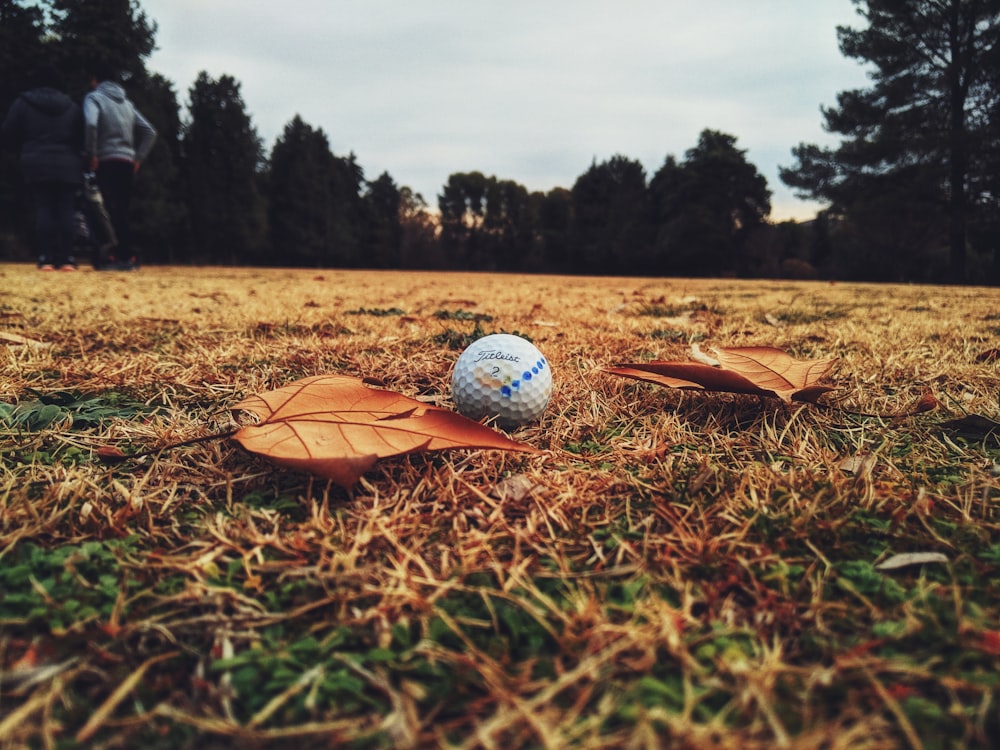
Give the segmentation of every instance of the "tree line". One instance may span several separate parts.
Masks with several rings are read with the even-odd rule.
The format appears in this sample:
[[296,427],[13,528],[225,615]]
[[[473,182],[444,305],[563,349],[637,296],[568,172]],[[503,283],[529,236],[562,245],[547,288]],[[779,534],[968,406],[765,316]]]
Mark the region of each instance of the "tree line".
[[[256,131],[235,77],[201,72],[186,93],[183,112],[173,83],[145,67],[155,45],[156,25],[136,0],[0,0],[0,108],[5,113],[36,64],[46,60],[65,72],[67,93],[81,99],[88,85],[81,72],[97,59],[119,68],[130,96],[159,130],[159,141],[142,169],[133,204],[133,235],[145,263],[195,263],[354,268],[411,268],[687,276],[723,275],[899,281],[1000,281],[1000,209],[997,205],[1000,141],[995,114],[1000,93],[1000,0],[851,0],[867,27],[836,29],[843,53],[869,65],[872,88],[841,93],[836,106],[822,110],[826,129],[844,138],[837,149],[799,143],[780,177],[801,195],[830,205],[811,222],[770,222],[770,189],[733,135],[706,128],[683,156],[668,155],[652,175],[625,154],[592,161],[571,186],[535,193],[513,180],[472,171],[449,175],[433,205],[388,174],[367,177],[355,154],[335,155],[324,130],[293,115],[269,150]],[[28,260],[31,254],[15,154],[0,155],[0,259]]]

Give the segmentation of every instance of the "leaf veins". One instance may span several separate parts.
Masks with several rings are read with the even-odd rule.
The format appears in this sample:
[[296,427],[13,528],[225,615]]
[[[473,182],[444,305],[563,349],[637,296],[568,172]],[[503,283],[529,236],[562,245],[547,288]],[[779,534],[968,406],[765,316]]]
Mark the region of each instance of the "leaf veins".
[[359,378],[337,375],[322,375],[303,379],[273,391],[249,397],[233,407],[256,415],[262,421],[239,429],[233,436],[244,448],[290,468],[307,471],[330,479],[344,488],[349,488],[380,459],[409,453],[459,448],[480,448],[532,452],[539,452],[535,448],[511,439],[490,428],[454,412],[420,402],[395,392],[370,388]]
[[795,359],[785,352],[773,346],[720,348],[713,350],[719,366],[692,362],[656,361],[641,363],[629,363],[605,369],[607,373],[673,388],[739,393],[779,398],[786,402],[797,401],[815,403],[819,397],[834,389],[817,383],[831,368],[835,360],[831,359],[809,361]]

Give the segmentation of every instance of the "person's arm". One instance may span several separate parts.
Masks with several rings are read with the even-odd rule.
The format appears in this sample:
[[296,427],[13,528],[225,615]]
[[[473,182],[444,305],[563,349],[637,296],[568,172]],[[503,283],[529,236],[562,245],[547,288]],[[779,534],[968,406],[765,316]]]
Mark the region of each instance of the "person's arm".
[[135,138],[135,169],[138,170],[140,164],[145,160],[152,148],[157,138],[157,132],[150,122],[136,109],[135,114],[134,136]]
[[83,147],[85,158],[89,167],[90,171],[96,171],[98,159],[97,149],[98,131],[98,124],[100,116],[100,107],[93,96],[87,94],[83,101],[84,133],[84,142]]

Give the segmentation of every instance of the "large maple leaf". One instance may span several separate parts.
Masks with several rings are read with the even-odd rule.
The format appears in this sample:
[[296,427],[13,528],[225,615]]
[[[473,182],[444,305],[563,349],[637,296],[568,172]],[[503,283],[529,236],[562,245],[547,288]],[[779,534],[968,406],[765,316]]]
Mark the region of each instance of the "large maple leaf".
[[795,401],[813,402],[834,388],[817,384],[833,365],[834,359],[808,361],[795,359],[785,352],[773,347],[760,346],[756,347],[734,347],[713,349],[718,365],[695,362],[655,361],[640,363],[629,363],[605,369],[608,373],[674,388],[740,393],[779,398],[786,402]]
[[424,403],[395,392],[367,387],[360,378],[336,375],[322,375],[302,379],[278,389],[244,399],[232,408],[255,414],[262,421],[241,428],[232,436],[245,448],[290,468],[305,470],[330,479],[344,488],[350,487],[381,458],[416,452],[460,448],[479,448],[531,452],[540,451],[452,411]]

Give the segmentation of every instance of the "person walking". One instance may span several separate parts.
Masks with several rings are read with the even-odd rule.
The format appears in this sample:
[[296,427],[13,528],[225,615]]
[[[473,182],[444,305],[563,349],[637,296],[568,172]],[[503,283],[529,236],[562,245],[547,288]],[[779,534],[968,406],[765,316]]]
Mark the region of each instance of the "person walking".
[[89,168],[96,173],[96,179],[118,241],[113,262],[115,268],[130,269],[137,267],[137,258],[131,243],[129,216],[134,176],[154,145],[157,135],[156,130],[127,97],[124,88],[115,78],[114,69],[102,64],[94,67],[91,82],[92,91],[84,97],[83,109],[84,123],[84,149]]
[[20,168],[34,204],[35,216],[35,241],[39,268],[47,272],[58,268],[65,271],[76,271],[76,263],[72,254],[75,229],[74,216],[75,198],[81,184],[84,165],[82,156],[83,138],[83,118],[81,108],[66,94],[59,89],[59,74],[52,66],[39,67],[30,77],[30,87],[13,102],[0,128],[0,138],[6,146],[20,151]]

